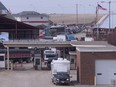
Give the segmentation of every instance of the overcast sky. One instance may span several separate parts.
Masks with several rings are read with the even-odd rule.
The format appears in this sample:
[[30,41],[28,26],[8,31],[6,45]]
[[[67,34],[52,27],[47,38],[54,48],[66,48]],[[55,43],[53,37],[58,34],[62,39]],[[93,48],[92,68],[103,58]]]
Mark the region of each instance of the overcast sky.
[[[36,11],[40,13],[61,13],[66,14],[64,13],[75,14],[76,12],[76,5],[78,2],[79,6],[78,9],[79,9],[78,13],[90,14],[89,13],[95,14],[95,10],[97,5],[97,1],[102,7],[104,7],[108,9],[108,3],[101,3],[103,0],[2,0],[0,1],[5,5],[7,9],[11,11],[13,13],[18,13],[24,11]],[[111,0],[109,1],[112,1],[111,6],[111,10],[116,13],[116,3],[112,2],[115,0]],[[101,11],[100,9],[99,13],[108,13],[108,11]],[[110,0],[105,0],[104,1],[109,2],[108,1]]]

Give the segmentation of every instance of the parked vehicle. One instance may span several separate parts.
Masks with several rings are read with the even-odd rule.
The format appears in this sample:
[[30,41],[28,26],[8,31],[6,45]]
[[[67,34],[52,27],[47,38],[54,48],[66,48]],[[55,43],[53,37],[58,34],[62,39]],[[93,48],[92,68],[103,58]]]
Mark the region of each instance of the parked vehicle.
[[70,84],[70,61],[66,59],[60,58],[57,59],[59,60],[53,60],[51,63],[52,79],[52,82],[57,85],[58,84]]
[[5,68],[5,54],[0,54],[0,68]]
[[[10,61],[14,62],[12,63],[18,62],[19,63],[24,62],[28,63],[31,62],[31,57],[32,55],[29,49],[9,49],[9,57]],[[7,50],[5,49],[0,49],[0,53],[3,54],[5,54],[5,60],[7,60],[6,56],[7,58]]]
[[58,50],[55,49],[57,48],[50,48],[52,49],[44,50],[44,61],[46,65],[47,63],[47,67],[50,68],[51,68],[51,64],[52,60],[57,60],[58,56]]
[[62,42],[67,41],[69,41],[76,40],[74,36],[75,35],[69,34],[65,35],[57,35],[57,37],[53,37],[53,40]]

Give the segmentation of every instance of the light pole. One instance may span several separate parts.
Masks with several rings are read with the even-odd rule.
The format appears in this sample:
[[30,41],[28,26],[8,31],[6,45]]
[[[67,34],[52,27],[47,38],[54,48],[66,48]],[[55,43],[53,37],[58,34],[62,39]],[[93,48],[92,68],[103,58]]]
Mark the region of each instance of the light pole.
[[111,12],[110,14],[111,8],[110,7],[111,1],[107,2],[109,3],[109,32],[110,34],[111,26]]
[[64,26],[64,9],[62,5],[60,4],[58,4],[59,10],[60,8],[62,12],[60,14],[60,18],[58,18],[62,21],[61,22],[60,24]]
[[[78,26],[79,22],[79,6],[82,6],[84,10],[85,13],[85,9],[84,5],[78,4],[76,4],[76,23]],[[83,24],[85,24],[85,16],[83,16]],[[83,14],[85,14],[84,12]]]
[[78,26],[78,4],[76,4],[76,23]]

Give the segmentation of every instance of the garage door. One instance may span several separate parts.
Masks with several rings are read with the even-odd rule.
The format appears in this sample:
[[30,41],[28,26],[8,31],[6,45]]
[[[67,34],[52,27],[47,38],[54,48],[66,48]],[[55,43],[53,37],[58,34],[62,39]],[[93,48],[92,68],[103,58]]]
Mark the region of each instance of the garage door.
[[95,63],[95,68],[96,80],[96,84],[112,84],[112,81],[116,81],[116,60],[96,60]]

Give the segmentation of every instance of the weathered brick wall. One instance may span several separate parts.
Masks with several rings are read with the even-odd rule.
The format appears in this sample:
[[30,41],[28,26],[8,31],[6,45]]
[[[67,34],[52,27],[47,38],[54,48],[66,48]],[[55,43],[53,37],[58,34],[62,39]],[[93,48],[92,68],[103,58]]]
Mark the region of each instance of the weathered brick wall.
[[116,46],[116,31],[113,32],[113,33],[109,35],[108,42],[109,43]]

